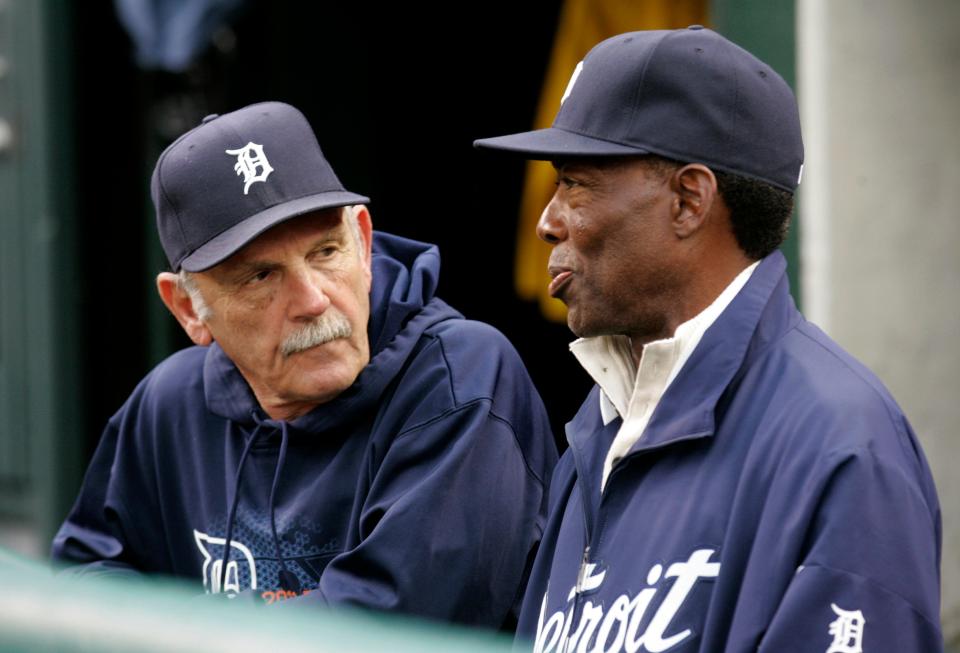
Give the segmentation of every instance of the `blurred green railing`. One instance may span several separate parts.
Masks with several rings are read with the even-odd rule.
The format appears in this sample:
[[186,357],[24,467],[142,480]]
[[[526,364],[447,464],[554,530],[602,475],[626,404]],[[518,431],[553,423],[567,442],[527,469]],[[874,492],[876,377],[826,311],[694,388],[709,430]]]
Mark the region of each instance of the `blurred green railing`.
[[220,651],[233,653],[286,651],[426,653],[444,651],[497,653],[511,650],[510,640],[497,634],[349,610],[288,605],[266,606],[196,595],[195,587],[187,590],[179,583],[152,578],[140,581],[110,579],[68,580],[57,576],[48,568],[0,549],[0,651],[98,651],[172,651],[213,653]]

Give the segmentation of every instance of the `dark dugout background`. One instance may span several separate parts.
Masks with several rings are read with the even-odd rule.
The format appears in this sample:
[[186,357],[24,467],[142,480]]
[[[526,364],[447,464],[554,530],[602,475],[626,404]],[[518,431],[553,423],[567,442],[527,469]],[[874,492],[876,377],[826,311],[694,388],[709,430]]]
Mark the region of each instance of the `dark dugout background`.
[[177,74],[141,70],[136,64],[133,45],[116,17],[112,3],[87,3],[74,9],[73,25],[75,196],[83,274],[80,324],[82,396],[86,464],[110,415],[116,411],[142,376],[169,352],[190,344],[158,300],[152,280],[165,263],[157,243],[148,179],[157,155],[167,143],[208,113],[222,113],[265,98],[286,101],[301,109],[314,127],[323,150],[347,188],[372,198],[371,210],[376,228],[440,245],[443,264],[439,294],[468,317],[495,324],[516,345],[547,405],[560,447],[564,447],[563,424],[572,417],[591,383],[566,349],[572,337],[565,326],[544,321],[535,305],[515,298],[512,276],[517,213],[525,163],[472,149],[474,138],[530,129],[555,30],[560,2],[533,1],[520,3],[458,3],[438,12],[411,4],[250,2],[214,38],[194,67]]

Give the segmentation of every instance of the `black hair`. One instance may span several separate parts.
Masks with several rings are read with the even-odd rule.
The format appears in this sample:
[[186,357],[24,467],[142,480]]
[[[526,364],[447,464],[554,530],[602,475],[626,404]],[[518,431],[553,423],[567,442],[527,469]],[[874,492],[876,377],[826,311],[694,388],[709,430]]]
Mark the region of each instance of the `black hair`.
[[766,182],[730,173],[714,170],[719,192],[730,211],[730,218],[735,237],[739,245],[750,259],[760,259],[770,254],[781,245],[787,235],[794,204],[793,193],[776,187]]
[[[737,243],[749,258],[759,260],[770,254],[781,245],[787,235],[794,204],[794,197],[792,193],[774,186],[767,182],[711,168],[717,180],[718,190],[730,212],[730,220]],[[641,157],[659,174],[668,174],[684,164],[667,158],[654,155]]]

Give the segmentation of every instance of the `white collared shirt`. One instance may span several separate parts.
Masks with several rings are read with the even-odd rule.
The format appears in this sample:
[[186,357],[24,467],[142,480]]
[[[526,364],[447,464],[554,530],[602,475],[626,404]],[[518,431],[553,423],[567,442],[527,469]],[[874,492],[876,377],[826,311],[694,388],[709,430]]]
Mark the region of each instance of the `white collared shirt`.
[[620,415],[624,420],[612,443],[605,459],[601,489],[605,485],[614,464],[628,452],[641,438],[650,418],[668,386],[679,373],[706,331],[745,285],[759,262],[754,262],[740,273],[709,306],[697,315],[678,326],[673,337],[651,342],[644,346],[639,366],[634,365],[630,339],[625,336],[602,336],[579,339],[570,344],[570,349],[583,367],[600,387],[600,410],[605,425]]

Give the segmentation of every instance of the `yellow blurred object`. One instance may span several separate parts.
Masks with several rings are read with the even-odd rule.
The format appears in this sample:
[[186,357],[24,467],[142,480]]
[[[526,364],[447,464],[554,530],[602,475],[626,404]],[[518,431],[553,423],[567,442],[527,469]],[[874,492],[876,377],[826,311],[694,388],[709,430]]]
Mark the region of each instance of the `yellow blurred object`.
[[[707,0],[567,0],[563,6],[534,126],[535,129],[550,127],[557,112],[563,92],[576,65],[594,45],[605,39],[620,33],[637,30],[682,28],[692,24],[707,24]],[[527,164],[525,183],[521,201],[515,267],[515,283],[517,294],[524,299],[539,302],[543,315],[552,321],[566,321],[566,307],[546,293],[550,279],[546,270],[551,247],[536,237],[535,228],[542,211],[551,198],[554,189],[555,173],[549,162],[531,161]]]

